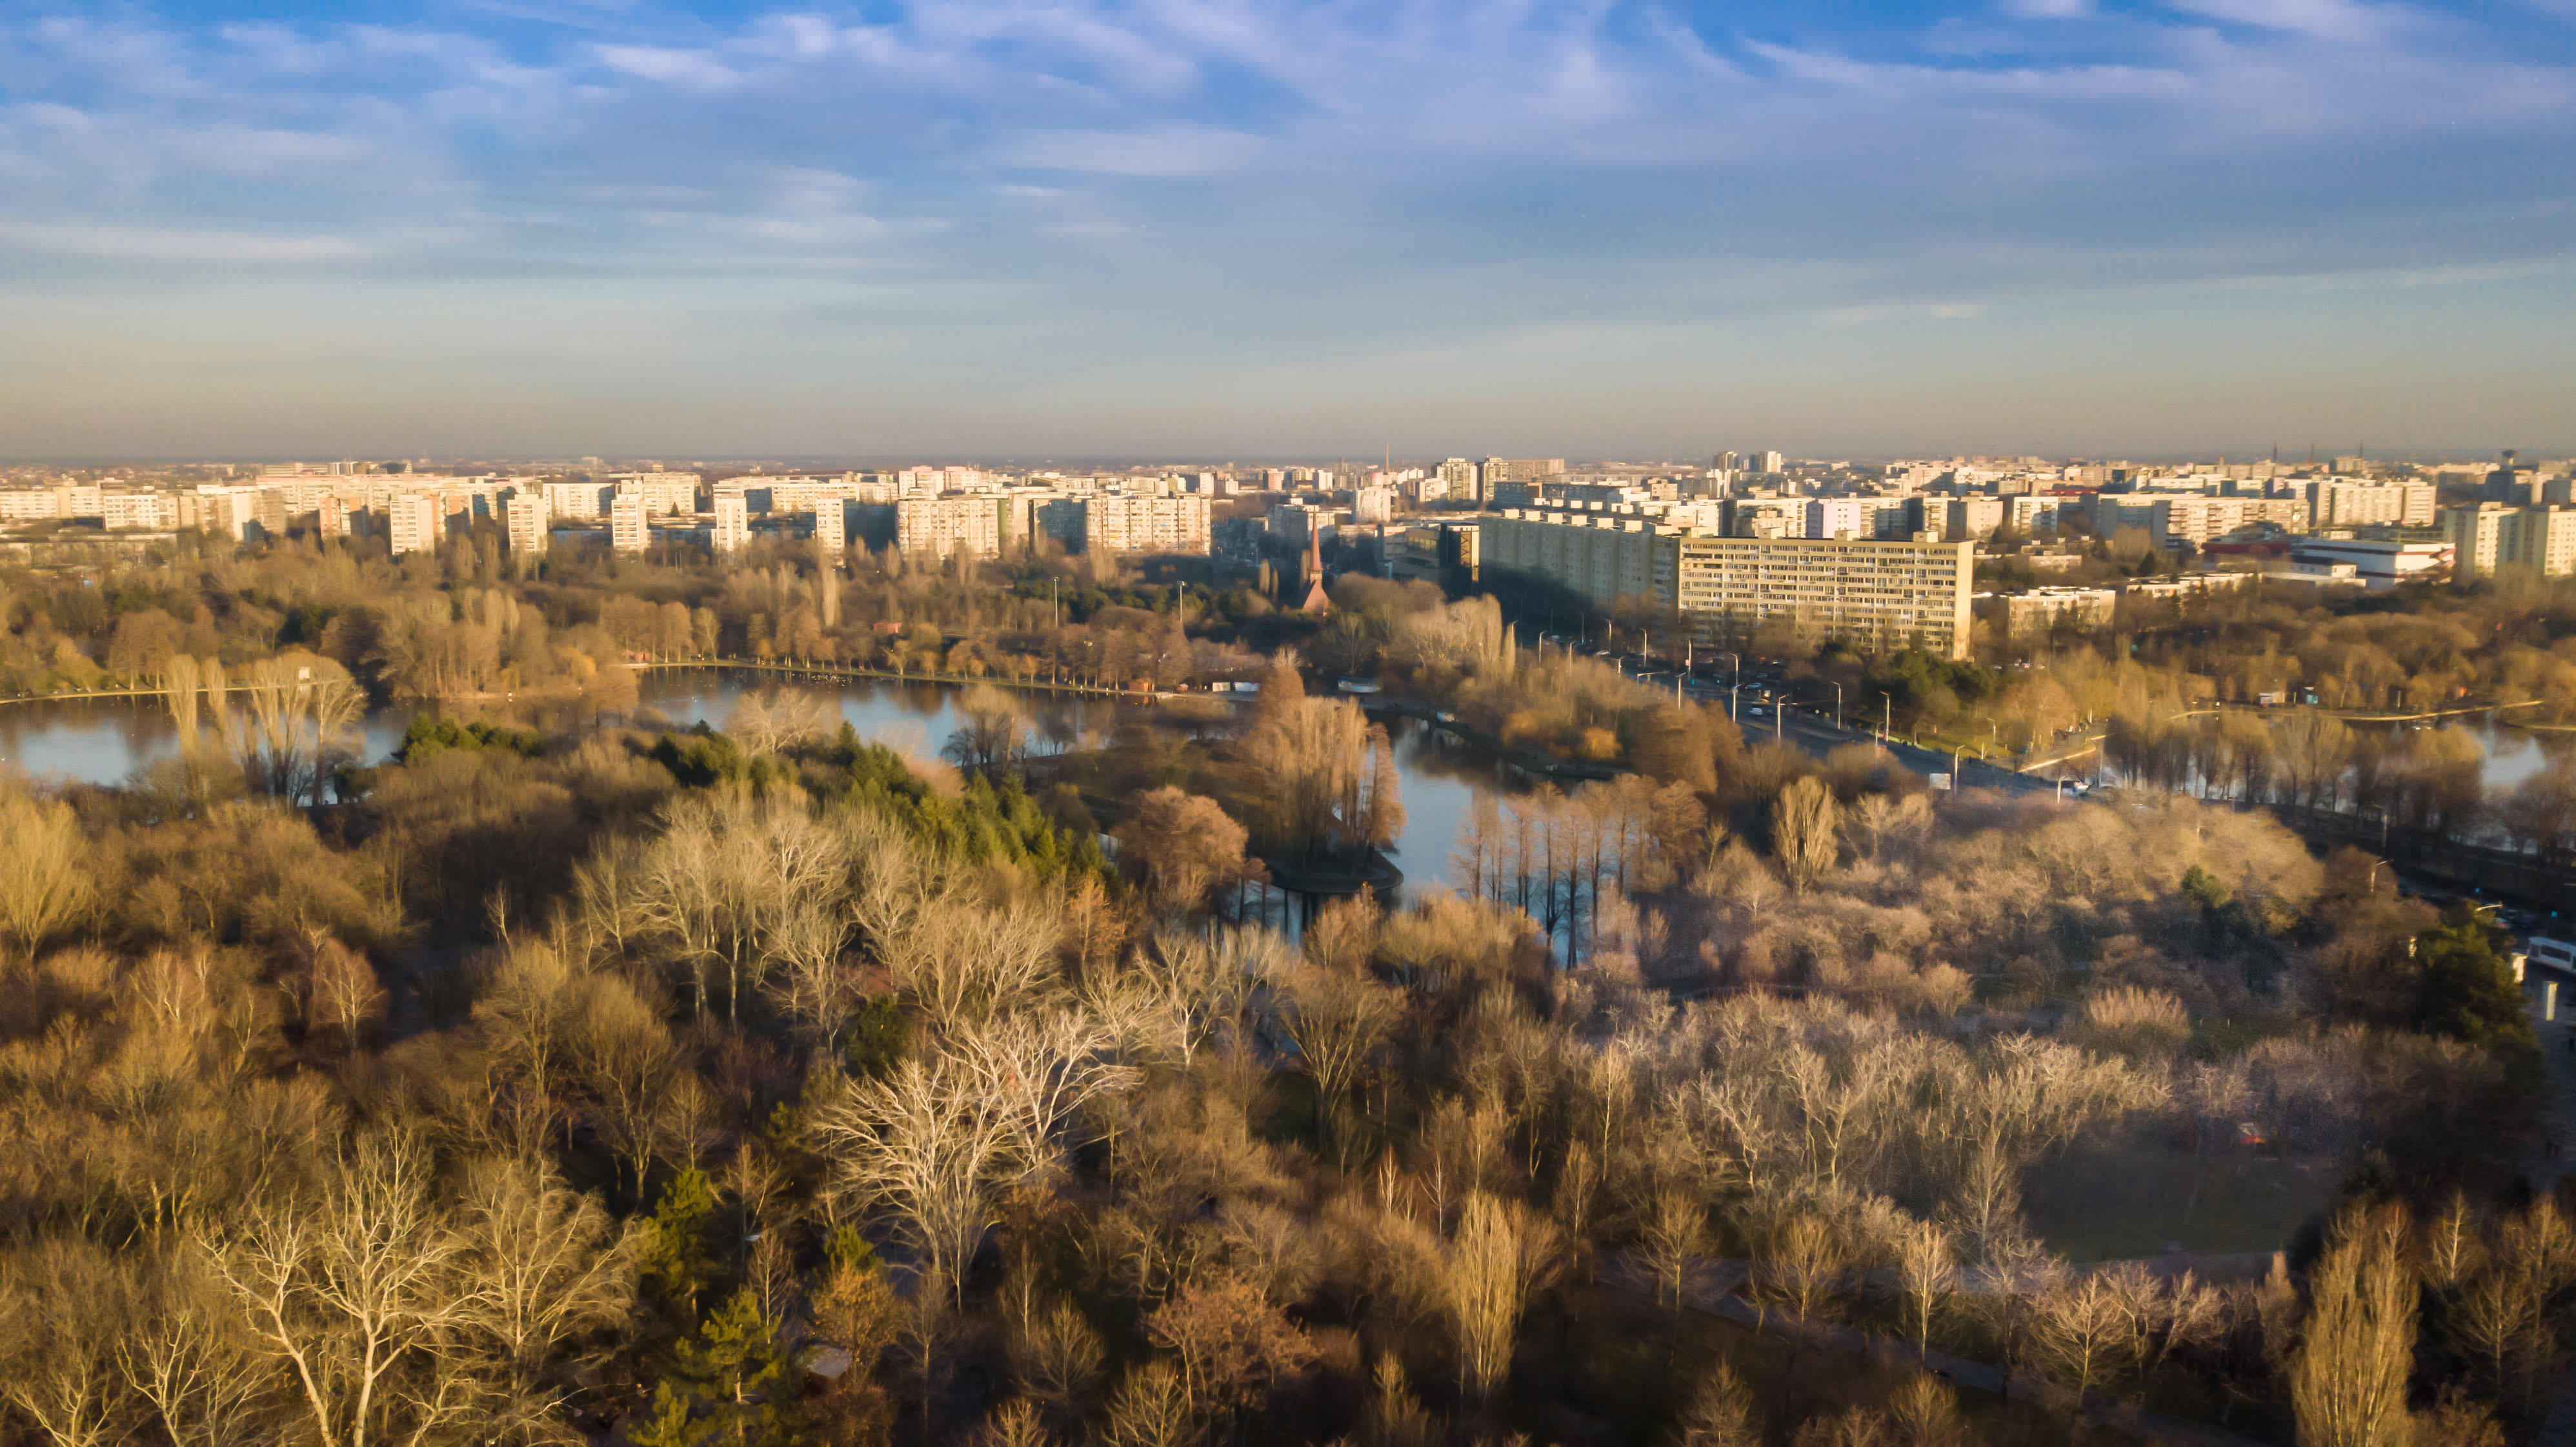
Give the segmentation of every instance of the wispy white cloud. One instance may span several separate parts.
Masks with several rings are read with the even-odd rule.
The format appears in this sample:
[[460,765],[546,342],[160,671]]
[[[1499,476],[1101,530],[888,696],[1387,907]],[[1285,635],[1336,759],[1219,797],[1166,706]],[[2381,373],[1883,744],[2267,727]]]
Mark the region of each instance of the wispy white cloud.
[[80,258],[188,263],[240,263],[273,265],[352,261],[367,255],[367,247],[346,237],[92,224],[0,221],[0,247]]
[[682,14],[639,0],[486,0],[410,22],[161,21],[139,8],[0,20],[0,245],[59,271],[86,261],[160,265],[177,290],[192,266],[303,268],[465,290],[489,277],[572,275],[725,309],[723,286],[899,275],[914,319],[1084,337],[1112,328],[1190,346],[1208,319],[1395,350],[1400,335],[1576,332],[1775,315],[1794,324],[1947,321],[1966,347],[2027,315],[2035,299],[2341,276],[2376,296],[2405,276],[2547,275],[2573,244],[2531,217],[2576,195],[2576,69],[2463,0],[1968,0],[1894,22],[1728,12],[1647,0],[891,0],[854,12],[795,0],[736,20]]
[[2217,19],[2343,43],[2367,43],[2387,39],[2410,24],[2414,17],[2403,7],[2392,4],[2368,4],[2355,0],[2174,0],[2179,9]]
[[996,154],[1003,163],[1020,167],[1138,177],[1176,177],[1205,176],[1242,170],[1254,164],[1267,148],[1264,139],[1243,132],[1183,124],[1155,126],[1131,131],[1097,130],[1041,131],[1005,142]]
[[716,92],[732,89],[745,81],[744,74],[705,50],[667,48],[654,46],[601,44],[593,47],[594,54],[610,71],[701,92]]

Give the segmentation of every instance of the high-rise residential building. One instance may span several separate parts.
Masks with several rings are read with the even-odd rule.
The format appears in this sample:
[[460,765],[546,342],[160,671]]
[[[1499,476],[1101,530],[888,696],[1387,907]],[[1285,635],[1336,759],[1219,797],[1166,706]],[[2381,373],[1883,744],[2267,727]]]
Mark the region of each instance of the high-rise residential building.
[[1972,496],[1949,499],[1923,499],[1928,504],[1937,504],[1938,520],[1932,518],[1935,507],[1927,505],[1925,530],[1935,532],[1947,540],[1984,540],[1992,537],[2004,524],[2011,511],[2005,498]]
[[611,499],[608,512],[611,548],[613,552],[639,554],[645,552],[649,543],[647,494],[641,489],[629,490],[622,487]]
[[2511,511],[2503,503],[2486,501],[2470,506],[2441,509],[2438,518],[2445,540],[2452,545],[2455,574],[2463,578],[2493,574],[2502,558],[2505,523]]
[[818,550],[834,561],[846,550],[847,506],[843,499],[818,499],[813,508],[813,538]]
[[617,490],[615,485],[595,482],[548,481],[542,486],[551,517],[590,520],[603,516],[609,499]]
[[713,520],[710,533],[712,549],[719,554],[730,554],[743,548],[749,540],[748,516],[748,501],[742,491],[728,489],[717,492],[713,499]]
[[1878,498],[1839,497],[1810,499],[1805,504],[1804,536],[1811,538],[1869,538],[1877,535]]
[[1884,647],[1915,646],[1951,660],[1968,657],[1974,544],[1968,541],[1763,539],[1687,536],[1675,539],[1675,607],[1695,640],[1704,643],[1747,642],[1765,625],[1784,623],[1809,640],[1844,636]]
[[2576,573],[2576,509],[2543,506],[2522,509],[2509,515],[2499,545],[2498,567],[2511,567],[2555,578]]
[[2373,483],[2326,479],[2310,481],[2304,490],[2314,528],[2386,524],[2414,527],[2432,527],[2436,508],[2436,487],[2430,483],[2399,481]]
[[394,555],[435,550],[443,535],[444,514],[437,497],[427,493],[397,492],[392,495],[387,505],[387,533],[390,550]]
[[547,553],[550,536],[550,515],[545,494],[531,487],[522,486],[503,499],[503,518],[508,550],[513,555],[531,558]]
[[1661,524],[1647,517],[1585,510],[1514,510],[1480,520],[1484,567],[1543,578],[1604,606],[1631,598],[1677,617],[1697,641],[1744,644],[1762,627],[1787,625],[1811,640],[1840,636],[1886,646],[1919,646],[1949,659],[1968,656],[1973,543],[1958,541],[1728,537]]
[[904,498],[896,504],[897,546],[904,554],[926,554],[940,559],[961,551],[973,557],[996,557],[1002,550],[1002,534],[996,496],[987,493]]
[[1479,470],[1475,464],[1462,457],[1452,457],[1443,461],[1437,469],[1436,475],[1445,486],[1445,497],[1451,501],[1481,501],[1483,496],[1479,484]]
[[1521,496],[1535,495],[1526,491],[1545,479],[1563,474],[1566,468],[1564,459],[1514,459],[1488,457],[1481,466],[1481,487],[1484,500],[1495,504],[1506,487],[1522,488]]
[[1736,471],[1741,463],[1740,454],[1730,450],[1717,453],[1713,461],[1713,466],[1718,470],[1729,473]]
[[2157,546],[2169,548],[2184,540],[2198,545],[2258,523],[2270,523],[2295,533],[2306,528],[2308,507],[2305,497],[2233,497],[2194,493],[2105,493],[2096,494],[2092,502],[2094,531],[2107,539],[2123,528],[2134,527],[2150,532]]
[[645,499],[643,505],[648,515],[665,515],[696,512],[700,475],[696,473],[656,472],[614,474],[608,479],[617,493],[631,492]]
[[348,510],[342,498],[335,494],[326,494],[318,499],[315,511],[316,535],[325,541],[343,538],[348,534]]
[[1785,459],[1782,453],[1775,450],[1767,450],[1760,453],[1758,470],[1765,474],[1779,474],[1785,470]]
[[1395,490],[1381,483],[1355,489],[1353,495],[1353,521],[1359,524],[1377,524],[1391,522],[1394,509]]
[[1101,493],[1083,497],[1052,500],[1042,506],[1042,521],[1048,532],[1071,547],[1078,541],[1084,551],[1098,553],[1154,553],[1205,555],[1211,551],[1210,507],[1207,498],[1196,496],[1161,497],[1128,493]]
[[150,492],[109,492],[102,497],[102,525],[108,529],[164,529],[177,526],[177,499],[170,494]]

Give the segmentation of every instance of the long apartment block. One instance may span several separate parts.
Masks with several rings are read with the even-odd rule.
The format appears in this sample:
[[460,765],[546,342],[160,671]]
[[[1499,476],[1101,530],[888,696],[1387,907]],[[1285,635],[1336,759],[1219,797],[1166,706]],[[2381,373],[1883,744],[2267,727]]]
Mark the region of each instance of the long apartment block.
[[1676,614],[1703,644],[1743,643],[1763,626],[1785,620],[1807,638],[1847,637],[1887,646],[1918,646],[1949,659],[1968,656],[1974,544],[1968,540],[1726,537],[1659,523],[1650,518],[1578,511],[1510,510],[1481,520],[1485,567],[1545,580],[1601,606],[1636,598]]

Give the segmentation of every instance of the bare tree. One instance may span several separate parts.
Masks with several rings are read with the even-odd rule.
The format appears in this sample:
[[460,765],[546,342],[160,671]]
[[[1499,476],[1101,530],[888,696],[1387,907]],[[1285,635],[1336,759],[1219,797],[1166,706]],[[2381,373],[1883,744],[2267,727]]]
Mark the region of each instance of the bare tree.
[[605,837],[589,857],[574,866],[571,909],[595,950],[603,941],[611,952],[622,955],[649,926],[650,918],[644,905],[643,885],[653,847],[646,841],[625,833]]
[[1013,1400],[998,1407],[978,1431],[974,1440],[977,1447],[1046,1447],[1050,1440],[1035,1406],[1024,1400]]
[[727,718],[724,731],[740,740],[754,756],[776,755],[787,747],[819,738],[836,726],[839,713],[826,698],[802,690],[782,689],[764,693],[744,692]]
[[1445,1257],[1443,1296],[1459,1342],[1462,1387],[1480,1400],[1489,1400],[1507,1376],[1520,1321],[1532,1293],[1549,1279],[1558,1265],[1558,1235],[1552,1222],[1481,1191],[1470,1194],[1461,1212],[1458,1229]]
[[875,946],[888,971],[935,1025],[945,1028],[978,1024],[1000,1011],[1030,1003],[1054,985],[1058,971],[1056,950],[1062,931],[1058,914],[1037,901],[1019,901],[999,908],[958,894],[934,897],[896,933],[876,935]]
[[1120,864],[1143,883],[1165,910],[1185,914],[1196,912],[1213,891],[1247,877],[1257,877],[1257,868],[1245,860],[1246,831],[1214,800],[1166,787],[1131,796],[1120,816],[1117,832]]
[[1792,1215],[1774,1231],[1764,1253],[1759,1274],[1764,1279],[1764,1292],[1785,1308],[1802,1324],[1820,1315],[1839,1283],[1848,1262],[1845,1244],[1833,1223],[1810,1210]]
[[1200,1433],[1201,1405],[1192,1399],[1184,1373],[1170,1362],[1152,1361],[1134,1368],[1123,1380],[1109,1407],[1105,1436],[1111,1447],[1187,1447]]
[[1956,1288],[1958,1278],[1950,1235],[1936,1222],[1921,1219],[1906,1226],[1896,1238],[1897,1284],[1905,1305],[1907,1321],[1918,1347],[1918,1358],[1928,1353],[1929,1334],[1935,1318],[1943,1309]]
[[332,1165],[315,1201],[263,1202],[252,1208],[239,1231],[214,1249],[215,1271],[235,1295],[265,1353],[292,1381],[304,1433],[332,1447],[367,1447],[368,1443],[433,1438],[452,1425],[483,1416],[488,1404],[450,1345],[465,1306],[457,1265],[461,1245],[439,1222],[429,1204],[429,1161],[418,1143],[396,1135],[367,1135]]
[[1648,1203],[1640,1228],[1640,1251],[1656,1280],[1659,1295],[1669,1293],[1675,1313],[1681,1311],[1689,1267],[1704,1252],[1707,1238],[1706,1208],[1694,1193],[1676,1186],[1667,1186],[1655,1192]]
[[1712,1366],[1693,1391],[1671,1438],[1672,1447],[1760,1447],[1763,1437],[1754,1414],[1751,1395],[1739,1375],[1722,1360]]
[[839,1051],[840,1035],[865,994],[863,981],[843,958],[851,930],[847,913],[833,899],[797,896],[782,901],[780,913],[769,932],[765,947],[777,966],[771,974],[772,990],[780,1007],[834,1054]]
[[633,1189],[639,1193],[656,1147],[656,1126],[660,1105],[683,1069],[682,1054],[655,1012],[621,980],[603,975],[585,996],[575,1017],[569,1047],[601,1137],[627,1171]]
[[984,1077],[963,1063],[942,1054],[931,1059],[909,1058],[881,1077],[851,1083],[816,1112],[811,1123],[820,1150],[832,1162],[834,1191],[887,1212],[963,1302],[962,1271],[992,1220],[991,1180],[1005,1168],[1011,1126],[1006,1105],[988,1094]]
[[2404,1221],[2396,1207],[2345,1217],[2311,1276],[2312,1306],[2288,1369],[2300,1447],[2400,1447],[2409,1440],[2406,1388],[2416,1335],[2415,1294],[2403,1263]]
[[228,1447],[253,1438],[268,1419],[277,1380],[268,1361],[247,1334],[247,1325],[225,1287],[210,1274],[201,1253],[181,1250],[168,1260],[148,1302],[118,1346],[119,1365],[176,1447]]
[[0,931],[29,955],[88,908],[92,892],[81,830],[71,808],[65,802],[36,800],[15,784],[0,782],[0,838],[8,842],[0,852]]
[[1048,1310],[1034,1316],[1027,1329],[1013,1336],[1011,1354],[1015,1373],[1023,1390],[1038,1398],[1062,1419],[1073,1419],[1099,1383],[1107,1351],[1097,1331],[1070,1302],[1058,1301]]
[[478,1349],[492,1355],[509,1394],[493,1415],[533,1423],[549,1417],[566,1398],[560,1372],[586,1364],[591,1354],[577,1348],[625,1324],[634,1296],[635,1255],[599,1202],[568,1189],[548,1166],[501,1159],[478,1160],[468,1172],[455,1235],[465,1290],[455,1318]]
[[109,1253],[80,1239],[43,1241],[11,1261],[0,1283],[0,1307],[5,1307],[5,1323],[0,1323],[0,1395],[57,1447],[111,1447],[131,1436],[134,1393],[120,1362],[130,1325],[131,1283]]
[[954,1041],[955,1061],[995,1111],[1002,1137],[994,1163],[1005,1185],[1026,1185],[1051,1172],[1059,1160],[1059,1135],[1090,1102],[1132,1086],[1138,1074],[1112,1057],[1113,1032],[1084,1009],[1066,1008],[1041,1014],[1025,1013],[1002,1017]]
[[1286,1009],[1281,1023],[1295,1044],[1307,1073],[1314,1080],[1327,1136],[1346,1161],[1353,1142],[1351,1112],[1353,1093],[1377,1050],[1400,1015],[1397,993],[1362,974],[1320,967],[1294,969],[1283,980]]
[[942,750],[943,756],[969,774],[999,775],[1015,767],[1026,753],[1026,720],[1019,698],[992,684],[976,683],[959,694],[956,706],[959,726]]
[[1802,893],[1833,866],[1838,852],[1837,822],[1838,808],[1829,787],[1810,775],[1793,781],[1779,793],[1772,807],[1773,853],[1786,881]]

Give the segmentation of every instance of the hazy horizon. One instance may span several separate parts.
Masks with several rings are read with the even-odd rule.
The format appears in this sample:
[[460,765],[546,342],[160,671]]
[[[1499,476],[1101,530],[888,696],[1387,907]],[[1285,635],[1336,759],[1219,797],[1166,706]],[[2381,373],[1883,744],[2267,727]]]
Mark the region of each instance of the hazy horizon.
[[0,450],[15,458],[428,456],[1045,457],[1697,456],[1761,445],[1801,455],[2300,456],[2574,451],[2569,218],[2576,163],[2576,8],[2545,0],[2491,7],[2328,0],[1489,6],[1446,0],[1383,9],[1209,0],[679,7],[646,3],[69,7],[0,0]]

